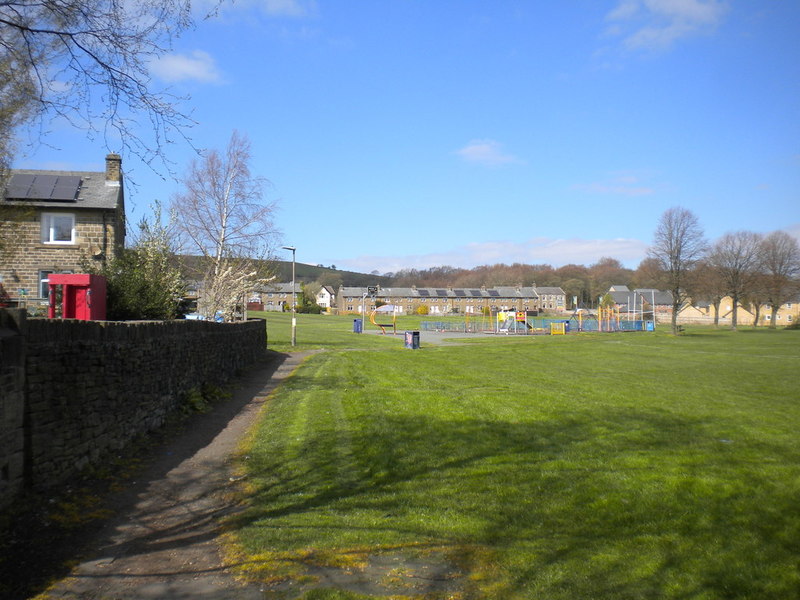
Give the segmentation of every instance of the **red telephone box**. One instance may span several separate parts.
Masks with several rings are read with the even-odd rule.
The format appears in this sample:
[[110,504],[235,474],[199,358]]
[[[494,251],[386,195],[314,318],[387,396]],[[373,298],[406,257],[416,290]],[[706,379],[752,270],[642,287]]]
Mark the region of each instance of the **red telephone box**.
[[81,320],[106,320],[106,278],[98,275],[82,274],[51,274],[47,277],[50,292],[48,318],[55,318],[56,286],[62,285],[62,317]]

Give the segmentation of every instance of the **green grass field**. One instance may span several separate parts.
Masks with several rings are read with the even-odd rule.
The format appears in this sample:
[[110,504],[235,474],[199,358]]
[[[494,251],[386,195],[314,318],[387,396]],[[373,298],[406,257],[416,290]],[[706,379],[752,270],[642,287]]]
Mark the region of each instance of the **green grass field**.
[[[597,599],[658,598],[800,598],[800,331],[692,329],[677,338],[663,332],[483,338],[479,341],[404,349],[400,338],[352,334],[352,318],[298,315],[298,348],[328,348],[312,357],[272,396],[245,450],[249,508],[231,522],[231,558],[245,576],[275,585],[273,597],[314,599],[399,598]],[[270,347],[286,350],[290,332],[289,315],[267,315]],[[381,579],[380,589],[348,583],[366,573]],[[419,326],[411,317],[402,328]]]

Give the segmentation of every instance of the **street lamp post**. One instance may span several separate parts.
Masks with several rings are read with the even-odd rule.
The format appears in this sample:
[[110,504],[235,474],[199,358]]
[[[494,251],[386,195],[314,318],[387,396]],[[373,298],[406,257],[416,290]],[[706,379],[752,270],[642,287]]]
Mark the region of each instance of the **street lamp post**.
[[292,251],[292,311],[291,334],[291,345],[296,347],[296,302],[295,279],[295,263],[296,247],[284,246],[283,249]]

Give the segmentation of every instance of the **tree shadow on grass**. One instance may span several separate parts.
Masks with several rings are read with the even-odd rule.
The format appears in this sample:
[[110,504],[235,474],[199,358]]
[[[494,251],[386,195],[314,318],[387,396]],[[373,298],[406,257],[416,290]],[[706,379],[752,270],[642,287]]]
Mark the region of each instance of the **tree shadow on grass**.
[[800,594],[795,558],[800,554],[800,509],[797,502],[800,450],[749,438],[736,423],[687,417],[664,411],[590,410],[554,419],[514,423],[494,420],[452,420],[384,415],[348,434],[325,428],[306,438],[294,454],[257,455],[249,462],[253,480],[251,508],[232,520],[231,527],[255,545],[277,543],[284,549],[371,546],[378,555],[383,546],[418,543],[452,550],[481,547],[483,552],[461,552],[466,597],[483,597],[489,587],[504,598],[616,598],[668,597],[785,598]]

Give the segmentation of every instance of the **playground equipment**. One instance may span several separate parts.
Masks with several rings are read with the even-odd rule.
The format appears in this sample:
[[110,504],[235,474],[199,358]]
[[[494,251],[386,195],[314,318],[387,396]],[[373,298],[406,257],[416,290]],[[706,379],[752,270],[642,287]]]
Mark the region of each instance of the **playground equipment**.
[[[390,327],[392,328],[392,334],[396,335],[397,331],[396,326],[396,312],[393,306],[387,305],[374,310],[370,314],[370,322],[377,327],[379,327],[384,335],[386,334],[386,329]],[[379,311],[382,313],[388,313],[388,310],[380,310],[388,307],[392,310],[392,323],[380,323],[376,322],[375,316]]]
[[618,331],[620,328],[620,315],[619,308],[615,306],[603,307],[605,306],[598,306],[598,315],[599,331]]
[[654,331],[653,322],[640,319],[625,319],[618,307],[613,306],[607,307],[598,307],[595,312],[584,309],[577,309],[569,320],[570,328],[575,331],[582,332],[596,331],[601,332],[640,331]]

